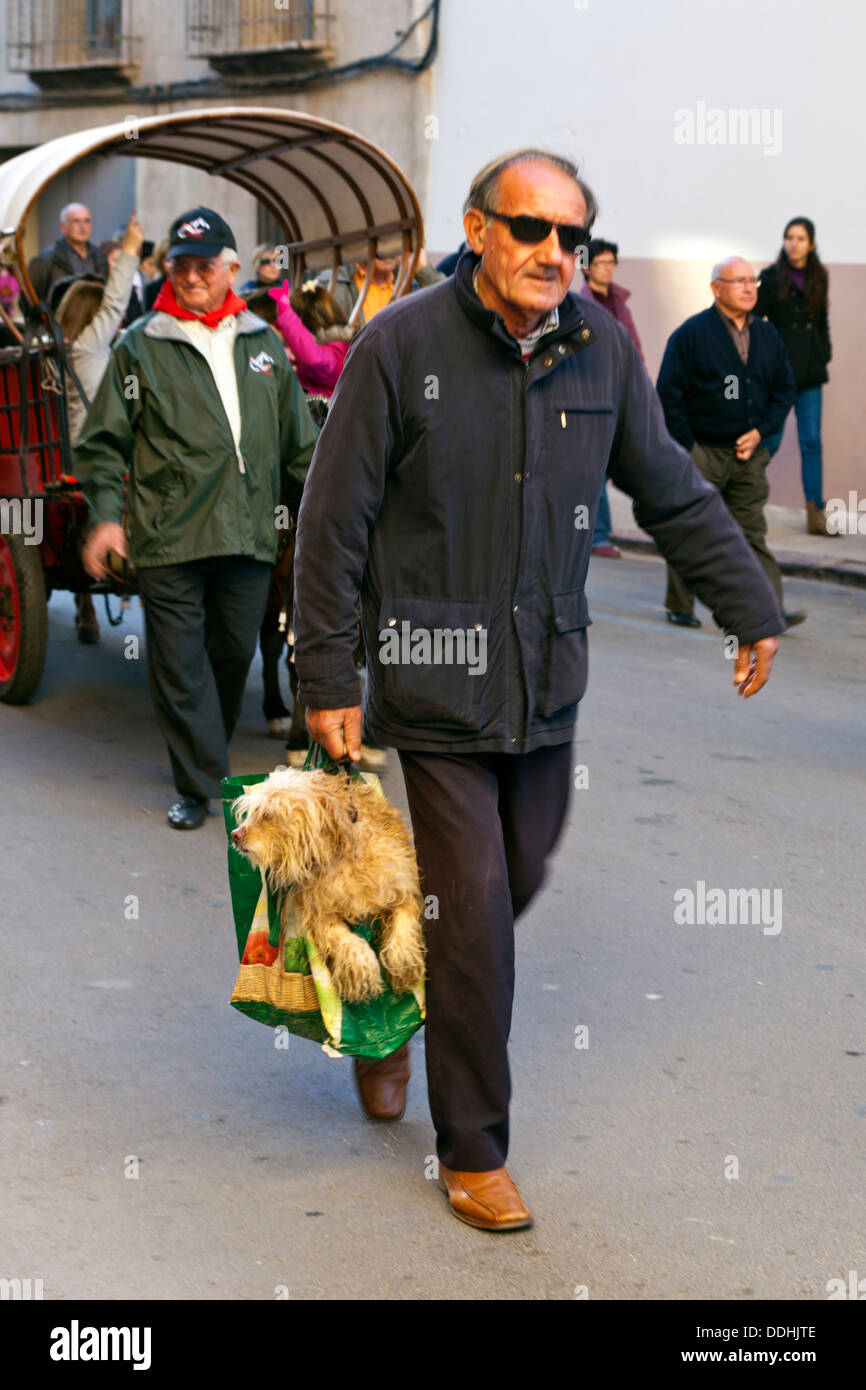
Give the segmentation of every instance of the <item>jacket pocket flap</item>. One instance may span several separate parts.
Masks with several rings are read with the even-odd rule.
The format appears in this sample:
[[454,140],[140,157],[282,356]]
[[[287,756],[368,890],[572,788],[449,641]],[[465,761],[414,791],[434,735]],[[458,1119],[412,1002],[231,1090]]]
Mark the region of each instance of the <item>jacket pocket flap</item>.
[[552,606],[553,626],[558,633],[584,628],[591,625],[586,596],[584,590],[552,595]]
[[576,413],[603,413],[612,414],[614,410],[613,403],[609,400],[589,400],[577,402],[571,399],[558,402],[552,402],[554,410],[558,413],[563,411],[567,414]]
[[379,611],[379,630],[396,627],[399,632],[404,622],[408,622],[411,629],[442,630],[488,630],[490,615],[490,600],[486,599],[464,601],[449,599],[385,595],[382,599]]

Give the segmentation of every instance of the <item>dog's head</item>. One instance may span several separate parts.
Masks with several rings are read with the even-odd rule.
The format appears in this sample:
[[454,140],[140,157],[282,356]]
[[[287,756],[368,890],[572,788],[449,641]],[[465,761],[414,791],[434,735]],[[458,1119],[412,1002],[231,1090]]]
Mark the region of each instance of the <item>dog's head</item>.
[[323,772],[279,767],[264,781],[236,800],[234,806],[238,827],[230,834],[235,847],[259,868],[265,870],[273,889],[290,888],[326,870],[340,851],[341,839],[351,822],[351,811],[341,779]]

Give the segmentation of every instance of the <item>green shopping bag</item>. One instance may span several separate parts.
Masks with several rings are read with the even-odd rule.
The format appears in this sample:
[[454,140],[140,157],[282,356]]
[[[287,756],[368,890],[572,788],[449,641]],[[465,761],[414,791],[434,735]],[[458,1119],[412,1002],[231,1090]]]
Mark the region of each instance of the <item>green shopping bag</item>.
[[[230,1002],[236,1009],[269,1026],[285,1026],[288,1031],[321,1043],[326,1052],[379,1060],[403,1045],[422,1024],[425,1016],[424,985],[421,979],[412,990],[396,995],[383,975],[386,990],[376,999],[354,1004],[339,999],[326,965],[311,941],[305,935],[290,894],[275,896],[261,873],[235,847],[230,836],[237,824],[232,807],[237,797],[267,778],[268,773],[222,779],[223,806],[228,842],[228,873],[240,962],[238,975]],[[304,769],[318,768],[338,776],[345,768],[333,762],[317,745],[311,743]],[[377,921],[349,925],[365,937],[375,951],[374,933]],[[348,765],[349,774],[379,788],[379,778]]]

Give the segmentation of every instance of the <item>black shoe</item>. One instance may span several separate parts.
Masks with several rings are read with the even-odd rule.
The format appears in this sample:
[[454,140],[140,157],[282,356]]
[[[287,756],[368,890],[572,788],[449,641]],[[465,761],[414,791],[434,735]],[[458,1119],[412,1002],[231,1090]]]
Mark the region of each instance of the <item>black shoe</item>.
[[199,828],[205,821],[208,810],[208,802],[186,797],[182,797],[172,805],[167,815],[168,825],[178,829],[190,829]]
[[690,613],[683,613],[670,610],[666,610],[668,621],[675,625],[691,628],[701,628],[701,622]]
[[795,626],[805,621],[807,614],[806,610],[798,610],[794,612],[784,612],[783,615],[788,628]]

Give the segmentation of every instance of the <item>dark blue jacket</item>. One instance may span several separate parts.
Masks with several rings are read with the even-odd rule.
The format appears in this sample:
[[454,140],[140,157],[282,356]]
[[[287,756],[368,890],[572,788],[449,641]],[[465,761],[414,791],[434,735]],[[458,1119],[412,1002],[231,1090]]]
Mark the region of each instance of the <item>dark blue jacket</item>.
[[[635,516],[726,630],[747,643],[785,630],[771,586],[720,495],[670,437],[651,381],[629,337],[603,307],[569,293],[561,303],[559,327],[542,339],[526,364],[500,316],[482,305],[471,285],[477,257],[467,251],[452,278],[382,309],[353,341],[308,473],[299,515],[295,571],[294,629],[300,700],[315,708],[342,708],[360,703],[360,685],[354,662],[357,596],[360,591],[368,668],[364,710],[371,734],[383,744],[407,749],[522,752],[570,740],[587,679],[587,603],[584,591],[597,506],[605,474],[635,499]],[[473,675],[469,663],[392,664],[382,660],[388,636],[405,623],[413,630],[487,631],[486,673]]]
[[657,387],[670,434],[688,450],[696,443],[730,447],[742,434],[756,428],[763,439],[781,429],[795,398],[794,379],[782,339],[773,326],[756,316],[751,322],[748,361],[744,363],[715,305],[688,319],[669,337],[658,378]]

